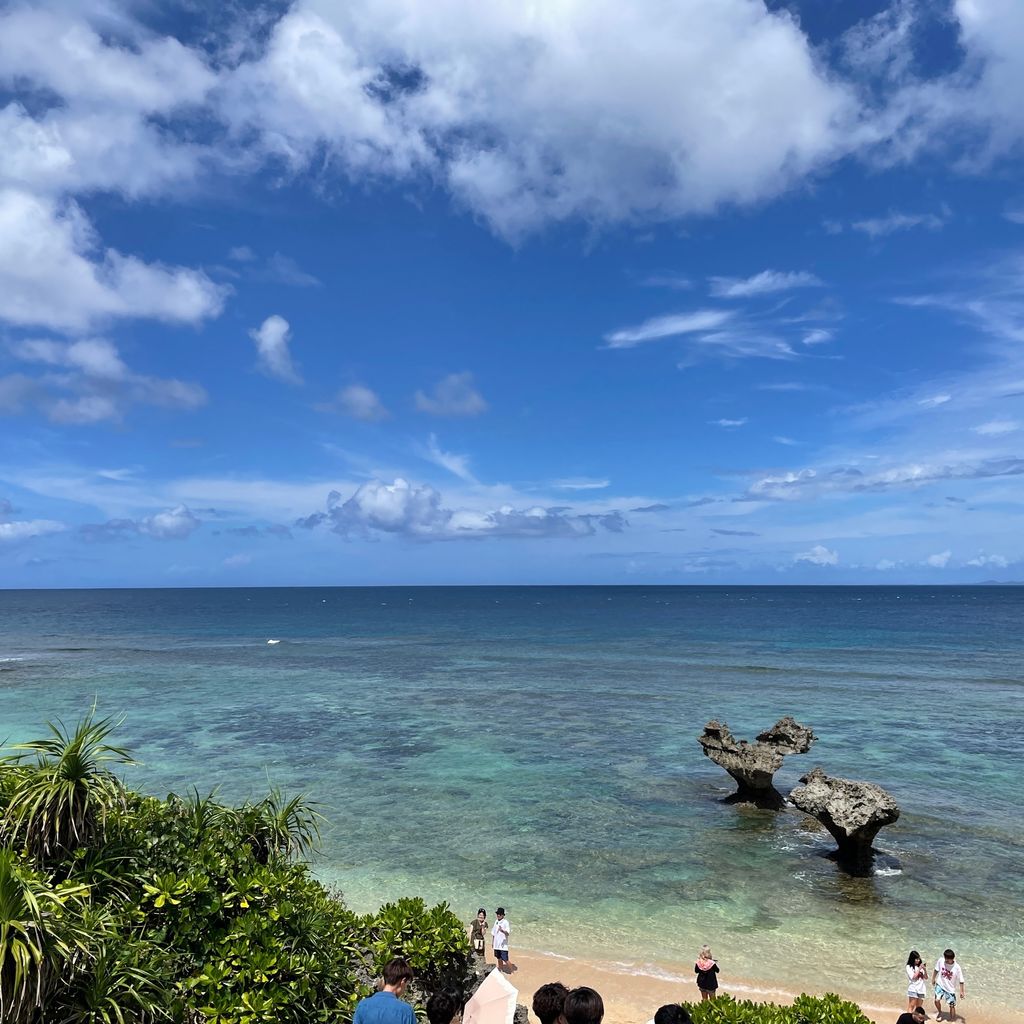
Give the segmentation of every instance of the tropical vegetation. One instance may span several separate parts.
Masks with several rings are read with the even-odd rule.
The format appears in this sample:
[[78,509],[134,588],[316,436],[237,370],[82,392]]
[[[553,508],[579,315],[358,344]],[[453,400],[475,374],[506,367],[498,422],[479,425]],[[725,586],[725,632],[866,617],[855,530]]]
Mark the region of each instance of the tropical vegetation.
[[694,1024],[872,1024],[857,1005],[834,994],[818,996],[799,995],[791,1005],[780,1005],[735,999],[727,995],[694,1004],[684,1004],[690,1015]]
[[369,915],[357,915],[313,876],[305,859],[318,844],[321,816],[309,802],[274,790],[262,799],[233,806],[197,792],[160,799],[129,790],[116,772],[132,762],[129,752],[109,742],[116,723],[89,714],[72,729],[53,723],[46,738],[15,747],[0,760],[0,1020],[5,1024],[230,1024],[346,1022],[387,959],[396,954],[409,957],[424,992],[437,985],[457,990],[468,984],[471,959],[463,926],[446,905],[429,908],[419,899],[403,899]]

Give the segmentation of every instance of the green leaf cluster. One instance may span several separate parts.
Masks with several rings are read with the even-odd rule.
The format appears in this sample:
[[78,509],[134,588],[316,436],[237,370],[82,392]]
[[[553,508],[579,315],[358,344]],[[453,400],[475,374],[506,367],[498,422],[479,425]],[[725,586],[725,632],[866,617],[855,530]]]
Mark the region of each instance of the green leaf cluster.
[[372,915],[356,915],[314,878],[303,859],[318,842],[320,816],[310,803],[272,791],[265,799],[232,807],[199,792],[160,799],[127,790],[111,768],[131,762],[127,752],[106,742],[116,723],[89,715],[73,730],[55,724],[47,739],[24,745],[0,761],[0,1020],[7,1024],[197,1024],[346,1023],[389,957],[406,954],[426,992],[439,985],[464,989],[470,958],[463,926],[446,905],[429,908],[420,900],[401,900]]
[[857,1005],[831,993],[820,997],[803,994],[797,997],[791,1005],[781,1005],[740,1000],[724,995],[694,1004],[685,1004],[694,1024],[870,1024],[869,1020]]

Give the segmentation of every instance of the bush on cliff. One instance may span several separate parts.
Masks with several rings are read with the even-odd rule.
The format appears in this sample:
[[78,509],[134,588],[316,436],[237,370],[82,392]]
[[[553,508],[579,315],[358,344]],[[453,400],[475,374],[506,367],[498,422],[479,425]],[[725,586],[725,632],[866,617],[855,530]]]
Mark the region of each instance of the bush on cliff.
[[686,1005],[694,1024],[872,1024],[857,1005],[834,994],[828,994],[820,997],[801,995],[790,1005],[780,1005],[735,999],[727,995],[721,995],[714,999]]
[[420,900],[402,900],[370,915],[357,916],[316,882],[302,858],[317,842],[319,816],[309,804],[272,792],[266,799],[232,807],[197,793],[160,799],[128,791],[112,769],[131,762],[126,751],[106,743],[113,723],[88,716],[73,731],[51,726],[51,735],[0,760],[0,1020],[7,1024],[65,1021],[71,1024],[229,1024],[345,1022],[389,955],[406,953],[424,981],[464,979],[470,959],[463,926],[445,905],[428,909]]

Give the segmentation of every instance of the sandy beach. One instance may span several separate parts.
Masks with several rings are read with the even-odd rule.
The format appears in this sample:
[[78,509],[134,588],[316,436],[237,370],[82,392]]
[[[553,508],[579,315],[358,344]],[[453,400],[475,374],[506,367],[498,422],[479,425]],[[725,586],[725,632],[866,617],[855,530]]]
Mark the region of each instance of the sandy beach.
[[[519,991],[519,1002],[529,1006],[534,991],[546,982],[560,981],[570,987],[589,986],[601,993],[606,1009],[605,1024],[648,1024],[658,1007],[668,1002],[695,1001],[699,995],[694,981],[677,981],[690,965],[633,965],[563,957],[534,951],[512,949],[513,972],[507,978]],[[773,988],[728,974],[724,977],[720,991],[744,999],[784,1004],[792,1001],[799,992]],[[960,1024],[1024,1024],[1024,1011],[971,1002],[969,986],[968,997],[962,1001]],[[842,991],[840,995],[858,1003],[866,1015],[877,1024],[892,1024],[906,1007],[901,999],[887,1000],[877,994]],[[823,994],[831,989],[808,987],[804,990],[812,994]],[[931,1016],[934,1009],[929,998],[925,1006]],[[494,957],[488,949],[487,958],[491,964]]]

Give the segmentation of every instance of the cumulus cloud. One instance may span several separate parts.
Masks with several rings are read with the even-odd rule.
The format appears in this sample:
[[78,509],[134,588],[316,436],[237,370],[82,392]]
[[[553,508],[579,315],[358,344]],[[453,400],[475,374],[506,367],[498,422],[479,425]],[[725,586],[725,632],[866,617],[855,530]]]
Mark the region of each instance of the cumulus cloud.
[[990,555],[980,554],[977,556],[967,561],[966,565],[976,567],[1008,568],[1010,560],[1001,555]]
[[723,298],[745,298],[810,287],[821,287],[824,283],[815,275],[806,271],[782,272],[768,269],[747,278],[713,277],[709,278],[709,289],[712,295]]
[[930,555],[925,559],[925,564],[930,567],[937,568],[945,568],[953,554],[949,549],[941,552]]
[[802,562],[820,566],[833,566],[837,565],[839,560],[837,552],[819,544],[814,546],[809,550],[798,554],[794,556],[794,562],[798,563]]
[[258,328],[253,328],[249,333],[255,345],[258,356],[258,368],[265,374],[291,384],[302,384],[302,379],[294,367],[289,348],[291,337],[290,324],[282,317],[275,314],[266,318]]
[[441,417],[474,417],[486,411],[488,407],[487,402],[475,387],[472,373],[468,372],[452,373],[441,379],[429,393],[417,389],[414,398],[415,406],[418,411]]
[[834,331],[822,328],[818,328],[806,331],[800,340],[804,345],[809,346],[826,343],[832,340],[834,336]]
[[145,318],[192,324],[220,313],[227,291],[199,271],[144,262],[111,249],[103,250],[89,221],[76,203],[37,196],[20,189],[0,189],[0,319],[19,326],[40,326],[60,331],[83,332],[95,324],[115,318]]
[[0,542],[4,543],[20,541],[64,531],[67,527],[63,523],[50,520],[37,519],[26,521],[8,521],[0,522]]
[[390,414],[378,395],[372,389],[360,384],[352,384],[341,389],[333,402],[323,407],[327,410],[340,412],[355,419],[367,422],[378,422],[388,418]]
[[171,378],[159,378],[136,373],[127,367],[114,343],[102,338],[85,338],[72,342],[30,338],[9,344],[9,352],[15,359],[43,370],[35,376],[16,374],[0,379],[0,413],[15,414],[35,407],[55,423],[84,425],[121,420],[132,405],[139,404],[186,410],[192,410],[205,404],[208,395],[200,385]]
[[182,504],[139,519],[124,518],[112,519],[100,524],[85,524],[78,529],[83,539],[92,542],[119,540],[141,535],[160,540],[186,540],[202,523],[186,505]]
[[390,484],[375,479],[364,483],[345,501],[336,490],[328,496],[326,511],[318,512],[299,520],[295,525],[309,529],[323,526],[343,536],[371,536],[376,533],[393,534],[421,541],[497,538],[580,538],[594,535],[599,528],[620,533],[627,524],[621,513],[581,514],[564,507],[537,506],[519,509],[507,504],[496,509],[446,508],[438,491],[426,484],[415,484],[398,477]]

